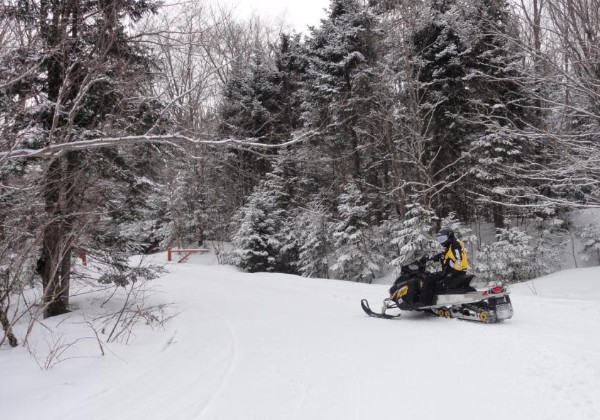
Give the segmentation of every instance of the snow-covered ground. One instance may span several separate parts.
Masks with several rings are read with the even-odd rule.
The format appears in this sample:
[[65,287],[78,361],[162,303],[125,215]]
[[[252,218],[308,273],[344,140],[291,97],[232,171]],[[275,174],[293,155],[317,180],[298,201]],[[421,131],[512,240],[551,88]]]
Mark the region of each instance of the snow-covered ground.
[[[138,326],[133,344],[107,344],[104,358],[93,335],[82,322],[82,314],[97,303],[90,294],[72,299],[79,311],[43,322],[55,332],[54,339],[68,341],[71,334],[87,336],[67,349],[69,359],[42,371],[23,347],[0,349],[0,418],[14,420],[188,420],[259,420],[316,419],[336,420],[400,418],[407,419],[565,420],[600,419],[600,268],[567,270],[511,289],[515,316],[502,324],[488,325],[409,314],[393,321],[366,317],[359,306],[360,298],[368,298],[375,309],[386,294],[387,284],[370,285],[266,273],[246,274],[231,267],[216,265],[210,255],[203,255],[186,264],[168,264],[169,273],[156,281],[156,298],[173,304],[170,310],[181,314],[167,323],[165,330]],[[53,341],[34,335],[37,358],[42,361]]]

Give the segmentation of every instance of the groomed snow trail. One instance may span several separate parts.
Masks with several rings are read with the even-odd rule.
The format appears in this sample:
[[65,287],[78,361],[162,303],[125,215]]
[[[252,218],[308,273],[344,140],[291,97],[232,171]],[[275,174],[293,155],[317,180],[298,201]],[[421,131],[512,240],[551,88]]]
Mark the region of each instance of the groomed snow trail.
[[[528,287],[516,287],[512,295],[515,317],[502,324],[486,325],[409,313],[394,321],[369,318],[360,310],[360,298],[368,298],[375,310],[386,293],[387,285],[369,285],[266,273],[247,274],[227,266],[207,265],[201,256],[190,264],[169,264],[170,273],[159,281],[162,296],[182,312],[169,323],[166,331],[145,336],[115,356],[85,361],[80,376],[69,375],[70,386],[63,385],[60,378],[72,368],[66,362],[49,371],[35,374],[53,388],[40,397],[40,404],[58,400],[48,409],[29,407],[9,408],[10,419],[46,419],[179,420],[382,419],[386,418],[463,420],[479,418],[505,420],[600,419],[600,339],[597,328],[600,322],[599,280],[585,279],[587,301],[575,295],[568,299],[532,294]],[[570,277],[600,277],[598,269],[574,270],[547,280],[548,284],[578,280]],[[546,280],[535,282],[541,287]]]

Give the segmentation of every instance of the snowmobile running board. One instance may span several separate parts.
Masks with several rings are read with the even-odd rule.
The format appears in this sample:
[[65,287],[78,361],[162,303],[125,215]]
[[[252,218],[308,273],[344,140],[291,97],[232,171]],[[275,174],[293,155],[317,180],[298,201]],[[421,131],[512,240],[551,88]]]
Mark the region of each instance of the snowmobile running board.
[[488,298],[499,298],[510,294],[506,288],[503,288],[502,292],[490,294],[488,290],[471,292],[462,294],[445,294],[437,295],[435,304],[418,308],[420,309],[436,309],[443,307],[466,304],[475,303]]

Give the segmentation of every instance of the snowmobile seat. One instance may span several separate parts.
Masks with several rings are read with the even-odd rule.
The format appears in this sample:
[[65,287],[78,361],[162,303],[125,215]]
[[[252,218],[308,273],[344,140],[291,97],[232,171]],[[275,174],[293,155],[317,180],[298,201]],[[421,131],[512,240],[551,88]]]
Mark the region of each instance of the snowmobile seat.
[[436,293],[438,295],[449,295],[460,294],[464,294],[477,291],[478,290],[472,287],[467,287],[469,288],[451,289],[441,290]]
[[469,285],[474,276],[473,274],[461,274],[453,277],[449,279],[445,280],[438,284],[437,290],[437,294],[450,294],[467,293],[472,292],[477,290]]

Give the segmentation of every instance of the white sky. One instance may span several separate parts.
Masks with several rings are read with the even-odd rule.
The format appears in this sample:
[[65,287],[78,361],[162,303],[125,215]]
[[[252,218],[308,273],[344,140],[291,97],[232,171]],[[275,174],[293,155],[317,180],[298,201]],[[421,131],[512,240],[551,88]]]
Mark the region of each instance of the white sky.
[[221,3],[226,4],[236,5],[236,10],[242,15],[248,15],[254,12],[258,15],[266,19],[274,20],[279,19],[284,21],[300,32],[305,32],[307,25],[318,25],[321,19],[325,17],[324,9],[328,8],[329,4],[329,0],[216,0]]

